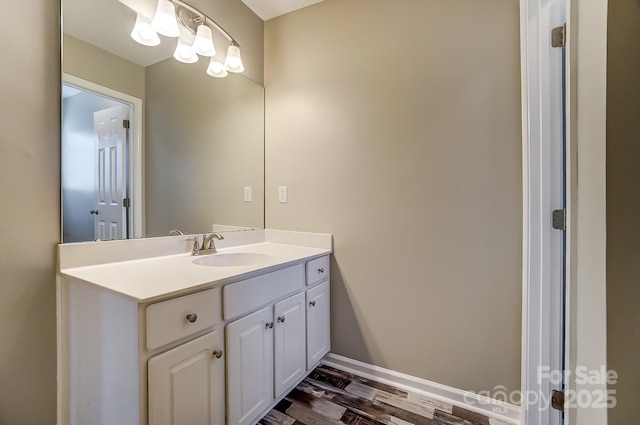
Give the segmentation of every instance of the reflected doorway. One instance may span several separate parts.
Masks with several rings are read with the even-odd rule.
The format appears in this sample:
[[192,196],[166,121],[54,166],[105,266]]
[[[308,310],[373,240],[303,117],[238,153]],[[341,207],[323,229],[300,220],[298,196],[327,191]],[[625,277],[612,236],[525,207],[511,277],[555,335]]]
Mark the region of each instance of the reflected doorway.
[[134,145],[133,129],[138,127],[134,120],[134,104],[116,97],[117,93],[103,94],[99,87],[86,88],[92,83],[79,81],[72,83],[64,81],[62,87],[62,133],[61,137],[62,167],[62,243],[123,239],[141,236],[141,220],[136,220],[139,196],[134,197],[135,187],[135,170],[140,168],[133,159]]

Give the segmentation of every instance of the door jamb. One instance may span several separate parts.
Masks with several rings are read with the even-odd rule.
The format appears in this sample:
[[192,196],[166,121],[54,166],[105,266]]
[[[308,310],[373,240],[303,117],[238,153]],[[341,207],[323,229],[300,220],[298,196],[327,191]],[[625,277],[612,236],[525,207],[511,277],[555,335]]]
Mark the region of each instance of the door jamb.
[[[551,397],[541,392],[546,390],[539,380],[537,367],[541,362],[541,353],[550,351],[551,339],[541,320],[545,310],[544,300],[541,296],[543,285],[549,285],[549,279],[544,279],[549,273],[549,267],[542,259],[540,254],[544,249],[548,249],[540,235],[553,231],[544,215],[552,212],[543,210],[540,202],[551,198],[551,193],[539,193],[536,200],[536,192],[547,187],[541,184],[550,171],[549,164],[540,159],[540,152],[547,129],[547,124],[542,114],[543,108],[539,101],[544,89],[542,83],[549,79],[541,65],[541,43],[546,31],[551,31],[542,20],[540,14],[544,0],[520,0],[520,25],[522,84],[522,144],[523,178],[523,256],[522,279],[522,315],[521,392],[522,396],[521,425],[541,425],[543,416],[528,409],[527,396]],[[565,164],[566,186],[566,242],[565,273],[566,289],[564,326],[565,330],[564,353],[565,369],[571,369],[569,336],[571,332],[569,316],[570,310],[572,271],[575,257],[573,223],[575,198],[573,145],[570,136],[572,116],[570,110],[572,104],[570,47],[571,2],[567,0],[564,6],[567,39],[565,76],[566,116],[566,147],[567,159]],[[571,424],[571,410],[565,410],[564,421]],[[537,409],[539,404],[531,407]]]

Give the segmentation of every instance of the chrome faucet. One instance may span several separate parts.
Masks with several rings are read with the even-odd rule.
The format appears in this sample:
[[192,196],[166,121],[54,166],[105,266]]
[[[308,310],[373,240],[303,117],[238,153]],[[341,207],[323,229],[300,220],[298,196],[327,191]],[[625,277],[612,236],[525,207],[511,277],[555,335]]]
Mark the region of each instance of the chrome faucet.
[[209,235],[204,234],[202,238],[202,244],[200,245],[198,241],[197,237],[195,238],[191,255],[197,256],[203,254],[211,254],[216,253],[216,247],[215,249],[214,239],[223,240],[224,238],[221,234],[217,233],[213,233]]

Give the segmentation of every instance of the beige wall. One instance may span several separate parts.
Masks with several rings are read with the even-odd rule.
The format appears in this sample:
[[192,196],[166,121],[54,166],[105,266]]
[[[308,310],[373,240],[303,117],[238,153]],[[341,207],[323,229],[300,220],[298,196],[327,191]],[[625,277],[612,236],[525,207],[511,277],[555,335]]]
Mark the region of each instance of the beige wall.
[[[520,387],[521,273],[521,155],[519,33],[518,3],[510,0],[471,1],[383,0],[329,0],[265,23],[266,151],[266,227],[334,233],[335,259],[332,270],[332,352],[462,389],[481,390],[504,384],[510,391]],[[289,186],[289,204],[277,203],[278,185]]]
[[609,425],[620,425],[638,422],[637,402],[640,398],[640,369],[638,362],[640,355],[640,310],[637,303],[640,298],[640,185],[640,145],[637,138],[640,133],[639,106],[640,88],[640,3],[634,0],[609,0],[607,75],[607,175],[607,352],[608,368],[618,371],[619,383],[610,388],[617,391],[618,406],[609,412]]
[[[28,0],[11,5],[12,12],[0,14],[0,26],[5,34],[21,35],[8,37],[0,44],[0,55],[5,61],[0,70],[0,195],[0,277],[0,424],[41,425],[54,424],[56,419],[56,329],[54,268],[55,262],[55,245],[60,238],[59,169],[60,90],[59,81],[59,2],[44,0]],[[32,31],[24,31],[24,22],[16,16],[28,16]]]
[[63,71],[66,73],[140,99],[145,100],[145,68],[64,33],[63,40],[64,45],[63,54]]

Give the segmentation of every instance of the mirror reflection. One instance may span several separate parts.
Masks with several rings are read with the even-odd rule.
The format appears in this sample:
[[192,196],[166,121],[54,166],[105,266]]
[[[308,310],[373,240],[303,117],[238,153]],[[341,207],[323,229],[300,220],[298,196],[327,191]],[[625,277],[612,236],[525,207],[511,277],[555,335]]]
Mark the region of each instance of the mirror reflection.
[[208,59],[185,65],[172,58],[176,42],[163,38],[163,43],[155,47],[140,46],[129,36],[136,20],[136,13],[116,0],[63,0],[63,101],[62,134],[63,242],[73,242],[168,235],[173,228],[186,233],[197,233],[262,228],[264,224],[264,88],[242,75],[230,73],[226,78],[213,78],[206,74]]

